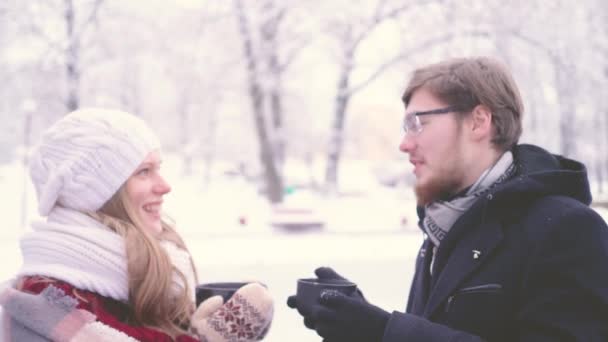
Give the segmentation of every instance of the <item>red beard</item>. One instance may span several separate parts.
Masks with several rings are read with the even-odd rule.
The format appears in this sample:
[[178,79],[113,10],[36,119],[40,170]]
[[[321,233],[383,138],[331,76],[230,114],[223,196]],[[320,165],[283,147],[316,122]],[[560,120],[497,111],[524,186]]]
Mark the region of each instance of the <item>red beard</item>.
[[438,200],[446,199],[457,193],[460,189],[461,184],[463,177],[455,170],[450,171],[446,169],[442,169],[438,174],[433,176],[426,182],[422,184],[418,183],[416,184],[414,189],[417,200],[417,204],[420,206],[424,206]]

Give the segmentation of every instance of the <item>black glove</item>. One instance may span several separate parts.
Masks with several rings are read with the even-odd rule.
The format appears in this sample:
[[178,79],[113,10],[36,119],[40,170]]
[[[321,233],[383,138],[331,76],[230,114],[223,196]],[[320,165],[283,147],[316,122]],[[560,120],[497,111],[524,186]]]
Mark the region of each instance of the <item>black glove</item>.
[[389,313],[359,298],[348,297],[336,291],[329,290],[322,293],[319,305],[313,310],[312,319],[315,323],[315,329],[319,335],[327,341],[373,342],[382,341],[386,325],[390,317]]
[[[314,272],[318,279],[323,280],[342,280],[349,281],[346,279],[329,267],[317,267]],[[310,316],[304,314],[298,307],[296,294],[288,297],[287,302],[287,306],[294,309],[297,309],[300,314],[304,317],[304,324],[307,328],[315,330],[315,320]],[[361,291],[357,288],[356,292],[352,295],[354,298],[358,298],[362,300],[365,300]]]
[[303,313],[298,307],[297,302],[297,295],[293,295],[288,297],[287,302],[287,306],[293,309],[297,309],[299,313],[303,316],[304,320],[304,324],[307,328],[315,330],[315,323],[311,316],[308,316]]
[[342,280],[347,280],[347,279],[343,277],[333,270],[332,268],[328,267],[318,267],[314,272],[318,279],[325,280],[335,280],[333,279]]
[[[329,280],[333,280],[333,279],[349,281],[350,282],[351,281],[346,278],[345,278],[333,270],[332,268],[328,267],[320,267],[314,270],[314,272],[318,279]],[[365,300],[365,299],[362,293],[358,287],[357,287],[356,291],[352,295],[352,297],[359,298],[363,300]]]

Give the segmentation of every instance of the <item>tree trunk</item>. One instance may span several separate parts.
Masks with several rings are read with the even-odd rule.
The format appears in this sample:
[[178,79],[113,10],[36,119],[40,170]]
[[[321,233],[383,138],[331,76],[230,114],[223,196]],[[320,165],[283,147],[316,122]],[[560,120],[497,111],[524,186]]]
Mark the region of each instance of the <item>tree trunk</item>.
[[250,82],[249,91],[252,101],[254,116],[260,147],[260,161],[265,171],[266,189],[266,193],[271,203],[280,203],[283,199],[283,186],[282,181],[275,164],[273,149],[267,134],[265,117],[263,110],[263,94],[258,83],[256,82]]
[[248,84],[248,91],[252,106],[252,111],[254,118],[260,151],[259,152],[260,161],[264,171],[265,187],[265,192],[268,198],[271,203],[278,203],[283,201],[283,183],[276,167],[273,152],[273,147],[270,141],[267,130],[264,108],[264,94],[262,89],[260,76],[253,50],[251,37],[241,0],[235,0],[234,4],[238,19],[239,28],[243,45],[243,50],[247,64]]
[[127,61],[123,64],[122,75],[122,82],[119,96],[120,102],[123,108],[136,115],[141,115],[141,100],[138,80],[140,79],[139,71],[139,65],[138,67],[134,61]]
[[203,177],[204,186],[207,188],[211,181],[211,173],[215,155],[215,143],[216,139],[217,123],[216,112],[215,110],[208,113],[209,115],[209,119],[207,123],[207,131],[206,142],[204,145],[203,160],[204,158],[204,173]]
[[279,60],[278,50],[279,44],[278,40],[279,28],[285,15],[285,10],[277,7],[275,2],[271,1],[265,3],[266,18],[259,27],[263,60],[267,72],[263,75],[269,78],[266,101],[269,101],[267,109],[269,109],[272,123],[271,138],[271,144],[273,147],[274,158],[277,171],[282,179],[283,173],[283,167],[285,159],[285,149],[284,120],[282,92],[282,77],[283,69]]
[[75,31],[75,13],[72,0],[64,0],[65,7],[64,16],[66,27],[67,41],[68,43],[65,55],[66,61],[65,60],[66,74],[67,92],[66,107],[68,111],[72,111],[78,109],[80,104],[79,95],[80,78],[79,61],[79,43]]
[[[32,110],[27,110],[26,108],[25,113],[23,136],[23,169],[28,170],[29,161],[30,139],[32,127]],[[20,221],[21,225],[20,229],[25,229],[27,223],[28,209],[28,191],[27,186],[29,182],[29,178],[26,176],[29,172],[23,172],[24,177],[22,187],[21,219]]]
[[598,184],[597,189],[597,193],[599,194],[603,194],[603,190],[604,174],[604,169],[603,165],[604,163],[601,157],[600,157],[595,167],[596,167],[596,180]]
[[275,158],[278,172],[282,175],[283,166],[285,161],[285,135],[284,130],[283,109],[282,98],[280,92],[281,87],[279,75],[273,75],[273,77],[277,78],[277,83],[270,92],[270,107],[272,115],[273,129],[274,134],[273,134]]
[[[594,156],[595,163],[593,163],[597,185],[597,193],[599,194],[603,193],[603,178],[604,167],[603,167],[605,156],[604,149],[605,143],[604,134],[595,134],[595,141],[597,148],[596,153]],[[602,111],[597,111],[594,115],[593,127],[594,127],[602,132],[607,132],[601,129],[604,128],[604,123],[602,119]]]
[[330,134],[329,149],[327,158],[326,175],[325,180],[326,191],[331,194],[337,193],[338,188],[338,179],[339,165],[344,139],[344,134],[345,118],[348,105],[350,98],[350,93],[348,93],[349,81],[351,70],[351,63],[349,62],[342,71],[338,87],[338,94],[336,98],[335,105],[334,116]]
[[[603,144],[604,148],[603,152],[600,158],[600,167],[604,175],[608,176],[608,157],[607,155],[608,149],[605,144],[608,143],[608,138],[603,134],[598,134],[598,136],[603,136],[604,138]],[[600,132],[608,132],[608,121],[605,117],[608,113],[608,101],[604,98],[603,103],[604,101],[603,112],[604,118],[603,122],[604,122],[602,126],[600,126]],[[608,80],[608,61],[605,61],[606,65],[604,71],[605,80]],[[602,191],[604,184],[600,184]],[[602,115],[601,113],[597,113],[598,116]]]
[[[608,149],[606,146],[608,140],[605,134],[595,134],[597,150],[594,159],[597,161],[595,165],[596,171],[597,193],[601,195],[604,193],[604,180],[606,175],[608,175]],[[608,101],[601,98],[600,109],[594,113],[594,128],[599,132],[608,132],[608,120],[605,116],[608,112]],[[608,65],[605,70],[605,76],[608,80]]]
[[182,151],[182,176],[188,176],[192,175],[193,153],[191,143],[191,137],[190,130],[191,122],[187,104],[189,100],[185,94],[186,91],[182,90],[179,101],[177,110],[179,118],[180,132],[180,143],[179,150]]
[[558,57],[554,57],[554,67],[557,95],[559,106],[560,117],[559,121],[560,143],[560,153],[567,157],[573,157],[576,150],[575,142],[576,140],[575,134],[576,114],[574,102],[576,90],[573,88],[575,76],[570,65]]

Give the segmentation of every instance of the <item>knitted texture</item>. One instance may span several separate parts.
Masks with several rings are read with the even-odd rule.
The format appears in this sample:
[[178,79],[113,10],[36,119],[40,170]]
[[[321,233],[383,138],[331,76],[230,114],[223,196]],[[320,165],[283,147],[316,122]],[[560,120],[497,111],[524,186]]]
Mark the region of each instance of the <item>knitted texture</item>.
[[224,305],[221,296],[211,297],[201,303],[191,319],[192,330],[196,333],[202,342],[246,342],[263,340],[269,329],[272,321],[274,311],[273,300],[266,288],[258,283],[251,283],[240,288]]
[[93,322],[86,325],[75,334],[71,340],[70,338],[70,342],[89,342],[93,341],[102,342],[116,342],[120,341],[131,342],[137,342],[137,340],[128,336],[124,333],[118,330],[112,328],[100,322]]
[[[23,259],[23,263],[16,276],[41,275],[68,282],[80,289],[94,292],[125,303],[128,299],[128,283],[126,249],[124,239],[99,222],[80,212],[66,208],[56,207],[51,212],[46,222],[36,222],[32,224],[33,231],[24,235],[20,242]],[[194,274],[188,253],[178,248],[170,242],[161,242],[160,246],[164,248],[173,264],[187,279],[192,301],[194,301]],[[173,288],[176,294],[185,286],[179,276],[173,275]]]
[[88,108],[69,113],[49,128],[44,134],[40,143],[33,151],[30,164],[30,176],[37,192],[40,215],[46,216],[56,204],[81,211],[96,211],[112,197],[150,152],[161,147],[158,138],[140,118],[122,111]]
[[77,300],[67,295],[61,290],[50,285],[42,293],[35,295],[19,291],[13,288],[4,289],[0,294],[0,303],[4,309],[2,330],[4,338],[8,341],[65,341],[78,342],[82,341],[119,342],[135,342],[136,340],[123,333],[95,320],[95,315],[90,312],[76,308]]

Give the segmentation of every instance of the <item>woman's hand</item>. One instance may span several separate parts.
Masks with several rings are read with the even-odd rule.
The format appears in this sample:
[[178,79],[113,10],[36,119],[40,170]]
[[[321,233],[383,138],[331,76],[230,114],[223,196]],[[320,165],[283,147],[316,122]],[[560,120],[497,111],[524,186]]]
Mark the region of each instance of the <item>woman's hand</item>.
[[258,283],[250,283],[240,288],[225,304],[220,295],[209,298],[201,303],[193,315],[191,321],[192,330],[203,342],[220,342],[233,341],[246,342],[262,340],[268,331],[271,324],[274,311],[273,300],[268,290]]

